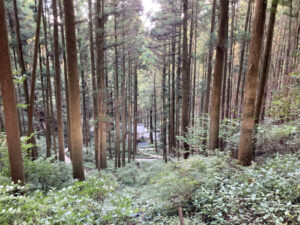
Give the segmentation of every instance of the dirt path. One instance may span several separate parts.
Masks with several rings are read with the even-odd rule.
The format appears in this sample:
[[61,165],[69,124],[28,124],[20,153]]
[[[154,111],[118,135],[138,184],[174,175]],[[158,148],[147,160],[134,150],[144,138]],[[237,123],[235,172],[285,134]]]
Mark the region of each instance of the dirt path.
[[[140,150],[142,149],[138,149],[138,151],[139,153],[144,155],[148,157],[151,157],[149,158],[136,158],[135,161],[140,162],[148,162],[155,161],[161,159],[163,159],[163,157],[159,155],[154,155],[147,153],[143,151]],[[67,154],[68,150],[68,148],[65,148],[64,153],[65,151],[65,163],[70,164],[72,163],[70,158]],[[89,169],[84,167],[84,169],[85,175],[89,170]]]
[[163,156],[157,155],[153,155],[140,150],[138,150],[138,152],[149,157],[152,157],[149,159],[155,160],[159,159],[163,159]]

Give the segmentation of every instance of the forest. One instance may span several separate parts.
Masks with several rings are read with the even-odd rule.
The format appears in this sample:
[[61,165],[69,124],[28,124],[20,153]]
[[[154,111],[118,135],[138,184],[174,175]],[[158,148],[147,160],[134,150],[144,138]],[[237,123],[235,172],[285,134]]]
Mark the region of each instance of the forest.
[[296,225],[300,223],[300,0],[0,0],[0,225],[57,224],[192,225],[212,224],[223,225]]

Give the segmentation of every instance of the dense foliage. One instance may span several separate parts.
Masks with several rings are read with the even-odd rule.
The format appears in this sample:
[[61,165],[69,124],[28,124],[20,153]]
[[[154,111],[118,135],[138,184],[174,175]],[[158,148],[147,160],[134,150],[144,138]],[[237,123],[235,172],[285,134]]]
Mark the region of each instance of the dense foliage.
[[[218,154],[212,153],[208,157],[197,156],[185,161],[175,161],[168,164],[161,162],[146,162],[138,165],[130,164],[124,168],[100,173],[90,172],[88,178],[85,182],[76,182],[59,190],[52,189],[45,193],[43,187],[37,187],[33,193],[29,190],[36,180],[28,180],[28,185],[24,187],[11,184],[8,178],[1,176],[0,199],[1,224],[125,224],[130,221],[142,224],[155,224],[159,223],[172,224],[178,224],[178,207],[182,207],[187,224],[251,224],[299,224],[300,202],[300,158],[299,153],[282,156],[278,155],[268,160],[262,165],[255,164],[248,168],[240,167],[235,160],[222,153]],[[49,165],[36,161],[38,170],[42,173]],[[51,176],[50,170],[47,176]]]

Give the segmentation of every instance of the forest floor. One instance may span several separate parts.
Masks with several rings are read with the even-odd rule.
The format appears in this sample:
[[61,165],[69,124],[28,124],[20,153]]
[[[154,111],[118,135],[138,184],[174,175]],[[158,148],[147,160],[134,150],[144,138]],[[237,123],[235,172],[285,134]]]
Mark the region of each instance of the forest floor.
[[[149,139],[139,143],[134,161],[121,168],[115,168],[114,154],[108,155],[108,168],[100,173],[95,169],[92,146],[84,149],[84,168],[87,181],[87,187],[91,189],[91,193],[95,193],[92,187],[108,193],[102,207],[103,213],[109,213],[107,221],[98,224],[126,224],[130,225],[139,224],[162,224],[179,225],[178,209],[182,207],[184,223],[193,225],[206,224],[299,224],[300,220],[300,191],[300,164],[299,148],[286,140],[279,145],[272,143],[268,145],[264,144],[264,154],[257,153],[257,162],[250,167],[240,167],[230,155],[220,152],[215,152],[207,156],[200,155],[192,156],[187,160],[174,160],[170,157],[169,164],[164,163],[161,148],[156,153],[154,145],[149,143]],[[65,149],[65,159],[67,164],[71,164],[68,149]],[[106,218],[106,216],[96,214],[95,218]],[[297,143],[298,138],[294,136],[293,141]],[[103,188],[107,187],[109,191]]]

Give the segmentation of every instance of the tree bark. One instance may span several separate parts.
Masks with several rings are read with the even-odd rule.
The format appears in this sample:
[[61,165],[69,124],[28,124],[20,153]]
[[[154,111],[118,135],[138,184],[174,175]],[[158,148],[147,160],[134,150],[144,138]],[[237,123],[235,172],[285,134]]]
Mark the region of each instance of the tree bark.
[[[32,135],[34,131],[33,123],[34,107],[35,93],[36,73],[37,64],[38,52],[39,45],[40,31],[41,18],[42,10],[42,0],[39,0],[38,7],[38,13],[36,30],[35,37],[34,51],[33,62],[33,66],[31,82],[30,94],[28,110],[28,136],[32,136],[29,140],[28,142],[34,144],[35,144],[35,139],[33,135]],[[31,157],[33,160],[37,159],[37,150],[35,146],[31,149]]]
[[129,56],[128,68],[129,66],[128,81],[128,112],[129,124],[128,141],[128,163],[132,162],[131,161],[132,153],[132,124],[133,126],[132,117],[133,119],[132,114],[132,76],[131,71],[132,71],[131,67],[132,67],[130,58]]
[[[179,30],[178,47],[178,52],[177,65],[177,69],[176,74],[177,72],[176,83],[176,112],[175,110],[176,116],[176,120],[175,135],[178,136],[180,135],[179,131],[180,125],[180,102],[181,94],[180,96],[181,82],[181,42],[181,25]],[[176,140],[176,150],[177,158],[181,157],[180,156],[180,154],[179,147],[180,149],[180,144],[179,140]]]
[[[241,82],[243,73],[244,60],[246,45],[246,40],[245,36],[242,41],[242,46],[240,59],[239,66],[239,71],[237,85],[237,89],[235,99],[235,106],[233,118],[236,119],[238,116],[239,106],[238,102],[239,98]],[[249,0],[248,5],[247,12],[244,29],[244,33],[246,34],[248,30],[248,26],[249,22],[252,0]]]
[[254,122],[255,124],[259,124],[260,120],[260,115],[262,107],[264,93],[267,85],[269,69],[272,50],[272,45],[274,29],[275,22],[276,18],[277,8],[279,0],[272,0],[269,22],[266,39],[265,50],[264,50],[262,70],[260,78],[259,88],[258,93],[256,99],[255,115]]
[[[115,116],[115,168],[119,167],[120,169],[121,165],[120,148],[120,123],[119,104],[119,82],[118,63],[118,55],[117,40],[118,42],[117,35],[117,15],[115,15],[114,18],[114,31],[115,45],[114,49],[115,53],[115,96],[114,100]],[[117,10],[117,5],[115,5],[115,10]]]
[[94,130],[94,149],[95,157],[96,169],[98,165],[98,159],[97,155],[99,151],[98,148],[98,137],[97,139],[98,134],[97,121],[98,115],[97,92],[97,81],[95,71],[95,57],[94,50],[93,23],[93,15],[92,4],[91,0],[88,0],[89,16],[89,37],[90,57],[91,65],[92,85],[92,89],[93,109],[93,114],[94,124],[93,122]]
[[54,51],[55,73],[56,102],[57,120],[58,144],[59,161],[65,161],[64,144],[64,127],[63,123],[62,106],[61,85],[60,69],[59,48],[58,24],[57,4],[56,0],[52,0],[53,15],[54,25],[53,29],[54,29],[53,33],[54,45]]
[[226,24],[228,20],[228,10],[229,0],[221,0],[220,11],[219,30],[218,37],[218,41],[216,49],[216,58],[214,70],[214,75],[213,82],[211,103],[210,110],[210,118],[209,141],[209,149],[212,150],[218,148],[219,125],[220,115],[220,105],[221,91],[222,83],[223,69],[225,53],[226,45]]
[[154,109],[154,136],[155,150],[156,154],[158,152],[157,139],[157,107],[156,92],[156,73],[154,73],[154,80],[153,93]]
[[163,61],[162,86],[161,90],[162,90],[161,96],[162,100],[162,123],[161,128],[162,126],[161,139],[163,151],[163,158],[166,163],[167,161],[167,145],[166,140],[167,123],[166,125],[167,120],[166,115],[167,111],[166,104],[166,75],[166,45],[165,45],[163,53]]
[[98,136],[98,149],[99,151],[97,155],[99,164],[97,169],[104,169],[107,167],[106,146],[106,106],[105,101],[106,89],[105,80],[104,61],[105,57],[104,56],[104,0],[97,0],[96,3],[95,25],[96,27],[96,51],[97,61],[96,66],[97,64],[96,70],[98,78],[98,87],[99,91],[98,96]]
[[210,91],[212,72],[212,60],[214,51],[214,43],[213,45],[214,39],[215,20],[216,8],[216,0],[213,0],[212,7],[212,16],[211,21],[210,40],[210,44],[208,60],[208,71],[207,78],[206,93],[205,102],[204,113],[208,114],[210,98]]
[[80,180],[85,180],[83,165],[82,154],[82,133],[80,101],[79,79],[78,75],[76,42],[75,25],[75,21],[73,0],[64,0],[65,25],[66,37],[67,56],[68,72],[68,78],[70,113],[70,131],[71,129],[70,137],[72,156],[73,174],[74,178],[78,178]]
[[231,25],[230,44],[230,53],[228,67],[227,89],[226,102],[226,110],[225,117],[227,118],[231,118],[231,106],[232,88],[232,76],[233,78],[232,70],[234,58],[234,50],[235,42],[234,38],[235,22],[235,1],[232,1],[232,10]]
[[[125,59],[126,61],[125,54],[125,44],[123,44],[122,47],[122,85],[121,89],[122,95],[122,100],[123,104],[122,109],[122,166],[124,167],[126,164],[126,158],[125,160],[126,154],[126,148],[127,128],[127,96],[126,92],[127,87],[126,82],[126,70]],[[123,41],[125,38],[125,27],[124,29],[125,17],[123,12],[122,20],[123,20],[122,31],[122,35]],[[123,0],[123,4],[124,2],[124,0]]]
[[248,70],[246,76],[245,91],[243,112],[243,116],[241,128],[241,132],[239,148],[238,157],[240,164],[244,166],[248,166],[251,165],[252,153],[252,137],[254,125],[254,120],[255,100],[256,94],[258,73],[261,51],[264,28],[266,13],[267,2],[264,0],[257,0],[253,25],[253,29],[250,46],[250,52],[248,66]]
[[[185,136],[186,135],[188,131],[189,121],[189,111],[190,113],[189,106],[189,89],[190,83],[189,68],[188,49],[187,30],[188,8],[188,0],[183,0],[183,49],[182,80],[182,109],[181,130],[181,136]],[[184,155],[184,159],[187,159],[190,155],[188,143],[184,141],[183,146]]]
[[[67,121],[68,145],[68,150],[70,153],[70,157],[72,160],[72,155],[70,139],[71,128],[70,127],[70,115],[69,96],[68,79],[67,63],[65,45],[64,27],[62,24],[61,29],[61,38],[63,51],[63,55],[64,73],[64,78],[65,92],[65,96],[67,115]],[[62,7],[61,0],[58,0],[59,5],[60,19],[62,21],[64,21],[63,15],[63,11]]]
[[172,36],[172,69],[171,88],[171,97],[170,116],[170,144],[169,142],[170,148],[172,153],[175,153],[176,140],[175,135],[175,82],[176,64],[176,35],[175,37],[176,30],[176,26],[174,26]]
[[133,146],[133,161],[135,158],[135,156],[137,152],[137,120],[137,100],[138,88],[137,83],[138,85],[137,74],[137,66],[135,63],[134,70],[134,108],[133,112],[134,126]]
[[6,135],[9,157],[11,177],[13,182],[17,184],[19,180],[23,184],[25,183],[25,179],[24,172],[22,155],[20,139],[18,114],[17,109],[17,105],[15,91],[11,67],[8,38],[6,23],[5,9],[4,0],[0,0],[0,76],[1,92],[3,101],[4,109],[4,113],[6,129]]
[[[13,0],[14,7],[15,21],[16,36],[17,42],[17,48],[19,65],[20,67],[22,76],[26,74],[26,71],[24,59],[23,55],[22,42],[21,38],[19,21],[18,14],[17,0]],[[27,79],[25,77],[23,84],[24,88],[25,102],[28,106],[29,103],[29,96]]]

